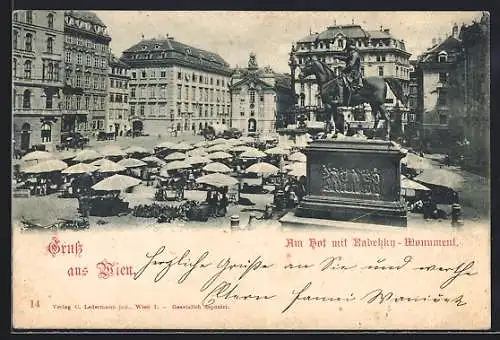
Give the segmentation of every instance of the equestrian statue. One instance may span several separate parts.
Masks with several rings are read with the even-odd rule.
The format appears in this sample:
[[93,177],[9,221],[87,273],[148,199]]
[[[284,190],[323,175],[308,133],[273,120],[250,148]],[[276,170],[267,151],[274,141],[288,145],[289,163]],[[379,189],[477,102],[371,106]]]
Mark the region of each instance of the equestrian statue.
[[327,130],[331,130],[335,135],[337,132],[344,133],[344,116],[338,114],[337,109],[340,106],[356,106],[362,104],[367,103],[371,106],[374,123],[374,131],[376,131],[381,116],[385,121],[385,140],[389,140],[390,136],[390,117],[384,105],[387,94],[388,87],[392,90],[396,97],[405,105],[406,101],[400,82],[396,79],[392,77],[382,77],[374,76],[362,78],[361,73],[361,60],[360,55],[353,41],[348,41],[346,45],[345,55],[335,56],[339,59],[345,62],[346,66],[338,77],[324,62],[310,58],[306,60],[305,64],[301,71],[300,77],[304,78],[310,75],[314,75],[318,84],[321,99],[327,115]]

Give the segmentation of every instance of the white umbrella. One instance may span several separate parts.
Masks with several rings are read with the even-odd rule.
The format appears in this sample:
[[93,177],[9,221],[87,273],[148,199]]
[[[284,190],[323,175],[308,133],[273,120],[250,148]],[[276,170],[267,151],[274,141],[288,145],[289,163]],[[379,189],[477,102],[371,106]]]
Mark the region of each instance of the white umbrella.
[[172,161],[164,166],[162,169],[163,170],[168,170],[166,171],[185,169],[193,167],[191,165],[185,161]]
[[102,157],[102,155],[96,151],[91,149],[89,149],[78,152],[76,155],[72,160],[74,161],[81,162],[92,161]]
[[71,166],[67,168],[62,171],[63,174],[77,174],[90,173],[94,172],[99,168],[95,166],[90,164],[84,163],[78,163],[76,164]]
[[212,160],[206,157],[202,156],[193,156],[186,158],[184,161],[192,165],[195,164],[207,164],[212,162]]
[[125,158],[116,163],[126,168],[133,168],[147,166],[147,163],[143,161],[133,158]]
[[421,182],[429,184],[447,187],[457,191],[461,189],[465,183],[465,178],[461,175],[457,173],[450,171],[446,169],[436,168],[425,170],[420,174],[413,179],[416,181]]
[[223,144],[227,142],[227,140],[222,138],[218,138],[214,140],[208,142],[208,145],[212,146],[215,145],[219,144]]
[[245,143],[254,143],[255,141],[256,140],[252,137],[247,136],[243,136],[239,138],[239,140]]
[[[296,177],[307,176],[307,167],[305,166],[303,167],[298,167],[289,172],[288,175]],[[306,164],[304,163],[296,163],[299,164]]]
[[254,164],[249,167],[244,171],[247,173],[254,173],[267,174],[271,174],[279,172],[279,168],[271,164],[264,162],[261,162]]
[[296,152],[292,154],[288,157],[289,162],[290,161],[299,162],[306,162],[307,160],[307,156],[301,152]]
[[126,168],[112,161],[105,159],[107,160],[105,160],[101,162],[97,171],[98,172],[103,173],[107,173],[120,172],[126,170]]
[[435,168],[434,167],[431,161],[431,160],[419,156],[412,153],[407,153],[407,154],[403,159],[402,157],[401,163],[406,165],[409,169],[410,168],[418,170],[423,170]]
[[233,158],[231,157],[233,156],[228,153],[220,151],[207,155],[206,157],[210,159],[224,159]]
[[299,162],[295,162],[297,163],[292,163],[285,166],[284,165],[285,170],[292,171],[296,170],[300,170],[304,172],[305,172],[307,167],[306,164],[307,163]]
[[174,144],[174,143],[166,141],[161,143],[160,143],[155,146],[155,148],[162,149],[166,149],[164,148],[170,149]]
[[210,147],[206,150],[208,153],[227,150],[232,147],[226,143],[223,144],[217,144]]
[[197,178],[196,181],[198,183],[205,184],[216,187],[227,187],[235,185],[239,183],[236,179],[230,176],[224,174],[218,173],[212,173],[214,174],[210,174]]
[[184,151],[193,149],[194,147],[186,143],[182,142],[181,142],[177,144],[173,144],[169,149],[176,150]]
[[56,159],[46,159],[48,160],[44,160],[39,163],[25,168],[20,171],[22,171],[26,173],[45,173],[57,171],[60,171],[67,168],[68,166],[66,163],[60,160]]
[[244,152],[239,156],[242,158],[262,158],[267,156],[267,154],[266,153],[256,149],[252,150],[248,150]]
[[103,180],[92,186],[92,189],[99,191],[119,191],[124,190],[137,185],[141,183],[140,180],[132,177],[116,174]]
[[174,152],[163,158],[168,161],[179,160],[184,160],[186,158],[186,154],[178,152]]
[[233,170],[224,164],[218,162],[214,162],[206,165],[202,168],[202,170],[210,172],[224,173],[228,173],[232,171]]
[[289,151],[278,147],[273,147],[275,148],[271,148],[265,151],[266,154],[273,155],[288,155],[289,153]]
[[199,142],[195,144],[194,143],[194,147],[199,148],[203,148],[208,146],[210,144],[206,141],[201,141]]
[[99,150],[102,155],[106,157],[122,157],[127,155],[125,151],[121,150],[119,147],[115,146],[105,146]]
[[90,165],[92,165],[98,167],[102,165],[103,164],[105,164],[110,161],[109,160],[102,158],[97,160],[96,160],[90,163]]
[[58,159],[63,160],[68,160],[74,158],[76,156],[76,152],[70,150],[67,150],[63,151],[57,155]]
[[138,146],[132,146],[124,150],[127,154],[136,154],[134,153],[143,154],[150,154],[152,153],[145,148]]
[[409,179],[406,176],[402,175],[401,176],[401,188],[404,189],[418,190],[425,191],[430,191],[431,189],[419,183]]
[[166,164],[166,162],[155,156],[148,156],[141,159],[141,160],[149,164],[157,165],[158,166],[162,166]]
[[229,144],[233,146],[242,145],[246,144],[244,142],[238,139],[232,138],[226,141],[228,145]]
[[208,154],[207,149],[202,147],[200,147],[195,149],[187,151],[186,154],[188,156],[203,156]]
[[251,150],[258,150],[254,148],[249,146],[243,145],[238,145],[233,147],[228,151],[232,152],[236,152],[235,153],[239,152],[243,152]]
[[21,158],[22,161],[24,161],[43,160],[54,159],[56,158],[54,154],[44,151],[37,151],[39,150],[28,153]]

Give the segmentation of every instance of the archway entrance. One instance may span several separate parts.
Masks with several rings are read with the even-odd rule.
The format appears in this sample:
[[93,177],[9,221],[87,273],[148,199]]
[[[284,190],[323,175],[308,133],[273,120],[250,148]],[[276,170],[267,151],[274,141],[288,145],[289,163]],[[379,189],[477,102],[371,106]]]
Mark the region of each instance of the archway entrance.
[[256,120],[252,118],[251,117],[248,121],[248,132],[256,132]]
[[21,142],[20,149],[23,150],[28,150],[30,146],[30,139],[31,129],[30,124],[26,123],[25,122],[22,126],[21,133]]
[[132,130],[135,132],[141,132],[143,129],[143,122],[139,120],[137,120],[132,122]]

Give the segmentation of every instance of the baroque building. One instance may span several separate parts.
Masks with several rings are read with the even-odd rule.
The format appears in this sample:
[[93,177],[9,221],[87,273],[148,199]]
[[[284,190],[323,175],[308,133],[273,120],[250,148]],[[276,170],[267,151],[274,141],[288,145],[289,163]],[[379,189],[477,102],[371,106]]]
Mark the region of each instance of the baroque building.
[[174,131],[188,131],[195,133],[210,125],[221,124],[227,124],[230,116],[230,102],[229,83],[231,74],[228,63],[217,54],[184,44],[167,35],[165,38],[144,39],[123,52],[121,60],[130,66],[129,98],[130,114],[133,131],[142,130],[147,133],[160,135]]
[[[296,72],[296,68],[300,69],[308,58],[318,59],[326,63],[336,74],[340,74],[340,69],[346,65],[337,57],[345,54],[345,48],[347,40],[353,40],[360,53],[362,61],[362,77],[374,76],[393,77],[399,80],[402,86],[404,94],[407,95],[409,90],[410,70],[409,58],[411,54],[406,49],[404,40],[391,35],[390,29],[366,30],[359,25],[351,25],[337,25],[331,26],[321,33],[312,33],[296,42],[292,50],[294,60],[291,64],[294,87],[297,103],[301,109],[308,115],[310,120],[315,120],[314,115],[321,113],[321,101],[314,75],[301,80],[298,76],[301,72]],[[386,106],[390,112],[396,106],[402,107],[390,89],[386,99]],[[406,113],[402,120],[404,125],[407,120]]]
[[64,132],[77,131],[87,134],[95,134],[99,131],[105,131],[108,82],[108,64],[110,36],[108,35],[106,26],[95,13],[87,11],[66,11],[64,19],[64,58],[65,66],[63,118],[62,128]]
[[130,77],[129,72],[129,66],[112,54],[110,52],[109,59],[108,76],[109,80],[108,89],[108,99],[106,121],[107,132],[109,133],[113,132],[117,136],[121,136],[131,129],[131,125],[129,121],[129,106],[128,102],[129,90],[128,85]]
[[280,113],[290,109],[294,103],[291,87],[291,81],[290,76],[282,74],[276,73],[269,67],[259,68],[257,63],[255,54],[251,53],[249,59],[248,68],[237,68],[232,76],[230,88],[231,94],[231,121],[230,125],[240,130],[244,133],[271,133],[276,132],[276,118]]
[[64,78],[62,59],[63,52],[64,16],[63,11],[41,10],[17,10],[13,12],[12,29],[12,99],[14,148],[20,150],[26,150],[35,145],[44,144],[48,150],[60,142],[61,118],[60,104]]

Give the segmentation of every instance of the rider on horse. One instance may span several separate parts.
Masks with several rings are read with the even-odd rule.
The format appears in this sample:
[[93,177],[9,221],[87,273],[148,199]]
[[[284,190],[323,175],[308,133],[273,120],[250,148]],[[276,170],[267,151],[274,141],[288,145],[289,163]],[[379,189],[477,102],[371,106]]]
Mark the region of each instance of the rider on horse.
[[361,70],[361,59],[360,54],[358,50],[355,45],[355,42],[351,40],[348,40],[345,53],[348,55],[344,56],[339,56],[338,59],[345,62],[346,66],[343,72],[343,77],[346,83],[346,87],[348,88],[351,95],[359,90],[363,86]]

